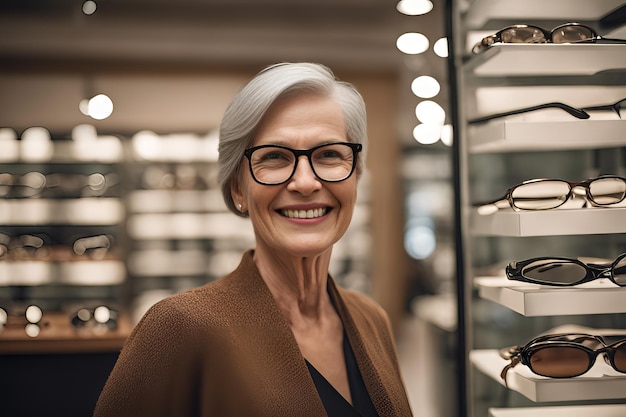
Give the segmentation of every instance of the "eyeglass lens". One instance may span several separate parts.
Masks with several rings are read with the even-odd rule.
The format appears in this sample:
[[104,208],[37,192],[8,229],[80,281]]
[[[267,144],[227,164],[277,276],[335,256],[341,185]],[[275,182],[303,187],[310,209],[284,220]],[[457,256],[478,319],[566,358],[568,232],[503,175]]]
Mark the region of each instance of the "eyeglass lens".
[[[537,374],[549,377],[558,378],[564,378],[578,376],[590,369],[594,362],[594,355],[599,353],[597,351],[591,354],[584,350],[573,346],[547,346],[539,348],[531,353],[529,366],[532,371]],[[626,344],[623,343],[605,353],[607,354],[612,367],[617,371],[626,373]]]
[[522,276],[537,282],[546,284],[571,285],[583,280],[587,274],[587,270],[581,265],[571,261],[556,259],[545,259],[532,262],[522,268],[521,273]]
[[[543,180],[520,185],[513,189],[510,196],[512,205],[517,208],[525,210],[536,210],[556,208],[563,204],[570,197],[572,186],[567,181],[557,180]],[[605,206],[620,203],[626,194],[626,180],[619,178],[609,177],[611,178],[598,178],[586,183],[581,183],[580,186],[586,186],[587,190],[587,196],[595,205]]]
[[529,367],[532,371],[540,375],[551,377],[570,377],[580,375],[586,372],[591,367],[589,355],[584,350],[573,347],[549,347],[539,348],[531,354]]
[[[523,267],[520,272],[521,276],[538,283],[552,285],[575,285],[587,277],[588,270],[584,265],[573,260],[561,259],[542,259],[531,262]],[[608,277],[607,274],[612,273],[613,280],[617,285],[626,286],[626,256],[620,258],[612,265],[590,265],[588,268],[595,270],[597,277]]]
[[[288,148],[275,146],[264,146],[254,150],[250,156],[250,166],[253,174],[257,181],[267,184],[279,184],[288,180],[293,175],[298,160],[294,151]],[[342,181],[351,175],[354,165],[354,151],[349,145],[338,143],[314,148],[308,155],[313,171],[318,178],[325,181]]]

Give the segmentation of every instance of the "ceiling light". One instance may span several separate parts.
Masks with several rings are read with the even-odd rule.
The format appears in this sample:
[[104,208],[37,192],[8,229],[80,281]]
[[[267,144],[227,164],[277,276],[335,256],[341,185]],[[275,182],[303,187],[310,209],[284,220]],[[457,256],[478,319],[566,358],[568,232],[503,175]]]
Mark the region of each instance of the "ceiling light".
[[431,98],[435,96],[439,93],[440,89],[440,85],[438,81],[434,78],[430,76],[424,75],[425,76],[420,76],[414,79],[411,85],[411,89],[413,93],[417,96],[421,98]]
[[413,132],[413,136],[417,142],[424,145],[428,145],[436,143],[441,137],[442,126],[437,124],[419,124],[414,128]]
[[396,9],[401,13],[408,15],[420,15],[425,14],[429,12],[433,9],[433,3],[429,0],[400,0],[397,4]]
[[425,100],[417,104],[415,111],[416,116],[421,123],[430,124],[438,124],[440,128],[444,124],[445,118],[445,111],[440,105],[433,101],[429,100]]
[[434,43],[433,48],[433,52],[440,57],[444,58],[448,57],[448,44],[447,39],[448,38],[444,37],[439,39]]
[[399,36],[397,40],[396,45],[399,50],[404,53],[413,55],[422,53],[428,50],[429,45],[429,41],[427,37],[420,33],[409,32],[411,33],[405,33]]
[[86,15],[91,15],[96,12],[97,7],[96,3],[94,1],[88,0],[83,3],[82,8],[82,12]]
[[79,108],[82,113],[87,115],[97,120],[102,120],[108,118],[112,114],[113,110],[113,102],[107,95],[103,94],[99,94],[86,101],[84,100],[79,104]]

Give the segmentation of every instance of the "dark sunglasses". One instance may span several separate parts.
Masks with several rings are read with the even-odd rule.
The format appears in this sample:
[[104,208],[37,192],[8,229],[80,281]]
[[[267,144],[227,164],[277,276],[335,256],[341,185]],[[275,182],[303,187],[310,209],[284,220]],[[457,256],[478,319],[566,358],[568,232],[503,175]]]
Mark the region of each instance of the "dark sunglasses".
[[564,333],[538,336],[523,346],[513,346],[499,350],[500,356],[504,359],[512,361],[504,367],[500,375],[506,384],[506,376],[509,370],[519,363],[526,365],[534,374],[552,378],[569,378],[579,376],[589,371],[594,364],[598,355],[602,354],[607,364],[620,373],[626,373],[626,335],[616,336],[599,336],[586,334]]
[[607,175],[578,182],[573,182],[557,179],[536,179],[528,180],[508,189],[504,196],[496,200],[484,203],[476,203],[479,214],[490,214],[501,208],[512,208],[516,210],[544,210],[557,208],[564,205],[567,201],[580,194],[574,192],[574,188],[583,188],[585,193],[580,195],[587,202],[594,206],[601,207],[609,207],[621,203],[626,198],[626,178],[611,175]]
[[559,102],[552,102],[508,111],[471,119],[467,122],[470,124],[476,124],[481,123],[498,118],[524,113],[551,108],[557,108],[565,111],[578,119],[586,119],[591,118],[587,111],[612,111],[616,113],[621,120],[621,118],[623,109],[626,108],[626,97],[612,104],[601,105],[578,108]]
[[485,37],[473,46],[472,51],[475,54],[482,52],[494,44],[499,43],[525,43],[529,44],[550,43],[558,44],[569,43],[598,43],[602,42],[613,43],[626,43],[625,39],[607,38],[598,35],[595,30],[588,26],[577,23],[566,23],[555,28],[550,31],[534,25],[520,24],[506,27],[493,34]]
[[586,263],[576,259],[561,257],[539,257],[513,262],[506,266],[506,275],[508,279],[542,285],[561,286],[572,286],[602,278],[607,278],[619,286],[626,286],[626,253],[622,253],[611,263],[600,264],[596,263]]

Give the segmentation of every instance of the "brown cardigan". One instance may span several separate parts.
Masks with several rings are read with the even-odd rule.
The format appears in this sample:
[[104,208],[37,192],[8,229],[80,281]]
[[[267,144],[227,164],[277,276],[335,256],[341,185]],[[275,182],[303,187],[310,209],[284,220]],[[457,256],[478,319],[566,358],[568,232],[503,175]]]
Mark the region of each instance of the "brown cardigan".
[[[274,417],[327,416],[303,357],[292,333],[252,260],[252,252],[247,252],[234,272],[215,282],[168,298],[154,305],[140,321],[127,341],[97,403],[94,417],[158,417],[163,416]],[[330,279],[329,290],[346,330],[366,386],[380,417],[403,417],[412,415],[401,378],[389,321],[382,308],[362,294],[338,288]]]

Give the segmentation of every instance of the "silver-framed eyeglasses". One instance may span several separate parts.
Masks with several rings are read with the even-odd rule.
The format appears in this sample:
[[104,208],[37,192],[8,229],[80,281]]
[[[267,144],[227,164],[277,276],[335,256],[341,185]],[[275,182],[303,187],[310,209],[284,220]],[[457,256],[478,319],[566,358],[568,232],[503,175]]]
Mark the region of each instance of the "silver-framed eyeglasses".
[[357,163],[358,153],[363,149],[361,144],[345,142],[322,144],[306,150],[298,150],[280,145],[262,145],[246,149],[244,155],[248,159],[251,175],[256,182],[263,185],[279,185],[291,180],[296,170],[298,162],[301,156],[306,156],[314,174],[320,180],[326,182],[337,182],[344,181],[352,175]]
[[534,179],[525,181],[508,189],[504,196],[494,201],[473,204],[478,208],[478,213],[484,215],[493,213],[499,209],[506,208],[512,208],[517,211],[522,210],[546,210],[553,209],[563,206],[568,202],[576,198],[586,205],[597,207],[615,207],[626,199],[626,178],[612,175],[605,175],[595,178],[591,178],[581,182],[573,182],[557,179]]

